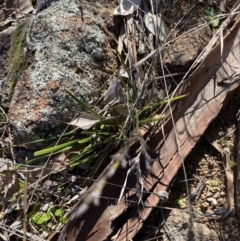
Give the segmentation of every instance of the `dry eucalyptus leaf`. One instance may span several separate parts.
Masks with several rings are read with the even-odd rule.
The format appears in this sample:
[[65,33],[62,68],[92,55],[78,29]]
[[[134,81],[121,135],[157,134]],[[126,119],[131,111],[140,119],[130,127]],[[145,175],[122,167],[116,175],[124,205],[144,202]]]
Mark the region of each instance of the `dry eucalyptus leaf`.
[[108,89],[105,94],[104,101],[103,99],[103,104],[106,105],[113,101],[114,101],[119,104],[121,104],[125,102],[125,100],[122,88],[118,79],[114,79],[111,83]]
[[0,173],[2,173],[4,171],[9,170],[9,169],[12,165],[12,161],[10,159],[4,158],[0,158]]
[[120,76],[125,78],[129,78],[129,76],[128,72],[124,69],[120,69],[119,74]]
[[226,12],[226,3],[227,5],[226,0],[221,0],[219,4],[219,7],[222,12]]
[[41,204],[39,211],[43,212],[47,212],[49,209],[50,211],[50,209],[53,205],[53,203],[51,199],[49,198],[48,198],[44,200]]
[[0,238],[1,236],[2,240],[6,241],[9,240],[8,237],[7,237],[3,234],[0,233]]
[[81,115],[77,117],[69,123],[67,124],[72,125],[73,125],[78,127],[84,130],[90,129],[94,124],[99,122],[100,120],[99,118],[92,114],[88,113],[84,114],[81,114]]
[[5,3],[5,10],[4,8],[0,10],[0,22],[1,20],[0,26],[3,26],[10,22],[15,21],[26,16],[29,13],[33,11],[33,6],[31,0],[6,0]]
[[123,21],[121,24],[120,31],[118,39],[118,45],[117,50],[120,55],[121,55],[123,48],[124,42],[123,42],[126,37],[125,33],[125,29]]
[[15,229],[19,229],[22,225],[22,220],[19,220],[19,218],[13,222],[10,226],[11,228]]
[[114,15],[119,15],[126,16],[131,14],[136,11],[139,6],[141,2],[141,0],[120,0],[119,6],[114,10]]
[[163,20],[162,19],[161,15],[155,15],[151,13],[148,13],[144,15],[144,22],[149,31],[156,36],[158,36],[161,41],[162,41],[167,37],[168,33],[166,26]]

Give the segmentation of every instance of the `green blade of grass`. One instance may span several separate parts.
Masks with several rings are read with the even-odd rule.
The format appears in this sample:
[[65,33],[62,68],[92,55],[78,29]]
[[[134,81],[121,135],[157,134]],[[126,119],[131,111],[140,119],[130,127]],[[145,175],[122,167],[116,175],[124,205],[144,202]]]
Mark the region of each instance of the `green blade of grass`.
[[58,145],[51,147],[38,151],[34,152],[34,156],[36,157],[51,154],[49,153],[54,153],[59,151],[67,147],[71,147],[75,144],[78,143],[79,140],[75,140],[73,141],[72,141]]
[[64,90],[78,103],[83,107],[89,111],[93,114],[98,118],[101,120],[106,119],[91,108],[91,107],[86,104],[74,95],[69,91],[66,89]]
[[[35,143],[42,142],[47,142],[55,140],[61,137],[65,137],[76,133],[76,130],[72,131],[71,131],[64,134],[58,135],[45,139],[40,139],[33,141],[20,144],[22,145],[22,146]],[[14,147],[16,147],[19,145],[14,145],[10,146],[7,146],[3,148],[0,148],[0,152],[2,150],[7,150]]]
[[84,158],[89,155],[95,152],[96,150],[91,148],[87,146],[88,147],[84,148],[82,152],[79,153],[81,154],[76,154],[76,155],[70,158],[70,162],[73,163],[77,162],[79,159]]
[[181,95],[174,97],[173,97],[168,100],[167,98],[162,100],[162,104],[169,103],[167,102],[172,102],[183,98],[187,96],[187,94],[183,94],[185,95]]
[[81,158],[83,158],[93,153],[100,152],[98,151],[102,150],[103,146],[106,146],[104,145],[110,142],[112,143],[114,139],[114,137],[109,137],[111,138],[108,138],[104,140],[100,143],[92,144],[90,144],[83,149],[80,153],[76,155],[71,158],[70,159],[71,163],[73,163],[77,161]]
[[91,135],[90,137],[85,138],[83,139],[79,139],[78,143],[81,144],[83,144],[91,141],[92,139]]
[[92,137],[86,137],[88,138],[80,139],[79,139],[71,141],[58,145],[51,147],[38,151],[37,150],[34,154],[35,157],[46,155],[51,153],[55,153],[59,151],[68,147],[72,147],[74,144],[79,143],[81,144],[84,143],[88,142],[92,140]]
[[144,107],[142,110],[138,111],[138,115],[141,120],[145,114],[146,117],[147,116],[149,115],[154,111],[160,106],[169,102],[172,102],[183,98],[187,96],[188,95],[181,95],[179,96],[173,97],[169,99],[163,99],[155,103],[152,103],[145,106]]
[[165,117],[160,117],[158,118],[153,118],[142,120],[139,121],[139,124],[140,126],[146,124],[153,122],[155,122],[163,120]]
[[99,136],[112,136],[116,134],[115,132],[106,132],[105,130],[105,132],[97,130],[93,131],[85,131],[85,130],[81,132],[83,135],[90,135],[97,134]]
[[92,161],[93,160],[97,157],[98,157],[101,152],[102,152],[104,151],[99,151],[98,153],[88,156],[85,158],[70,164],[70,168],[72,168],[79,165],[80,164],[81,164]]
[[[50,153],[45,155],[39,156],[35,158],[31,159],[26,162],[26,165],[30,165],[34,164],[34,163],[39,161],[44,160],[44,158],[48,157],[49,155],[54,154],[62,153],[62,152],[70,150],[72,147],[70,146],[68,147],[67,147],[53,153]],[[21,166],[22,165],[19,165],[15,167],[17,167],[17,168]]]
[[86,186],[90,186],[92,182],[93,178],[94,180],[101,167],[104,161],[109,155],[114,147],[114,146],[113,142],[109,142],[109,143],[105,145],[104,149],[102,151],[101,155],[99,155],[95,163],[94,164],[93,168],[89,174],[90,178],[91,177],[88,181],[87,179],[85,183]]
[[[128,78],[130,78],[131,74],[129,69],[125,63],[121,55],[120,55],[118,51],[117,50],[117,55],[123,67],[127,73],[128,74]],[[126,86],[123,80],[122,82],[124,83],[121,83],[125,86],[123,87],[126,88]],[[121,79],[121,77],[119,73],[120,81]]]

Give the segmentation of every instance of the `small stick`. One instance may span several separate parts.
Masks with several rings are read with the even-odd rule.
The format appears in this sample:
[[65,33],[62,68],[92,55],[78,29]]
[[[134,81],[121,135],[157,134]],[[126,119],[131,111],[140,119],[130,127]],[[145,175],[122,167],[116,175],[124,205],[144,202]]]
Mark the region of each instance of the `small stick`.
[[203,180],[200,180],[199,178],[194,175],[194,177],[196,177],[199,181],[199,182],[196,188],[192,194],[191,192],[191,200],[195,200],[196,203],[199,199],[206,184],[207,183]]

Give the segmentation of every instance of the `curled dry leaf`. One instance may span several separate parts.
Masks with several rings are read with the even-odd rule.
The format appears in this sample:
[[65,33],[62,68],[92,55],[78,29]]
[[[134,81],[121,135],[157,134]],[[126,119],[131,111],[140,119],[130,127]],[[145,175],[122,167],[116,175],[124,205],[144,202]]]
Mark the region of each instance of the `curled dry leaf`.
[[94,115],[89,113],[85,113],[87,114],[81,114],[81,115],[77,117],[69,123],[67,124],[72,125],[73,125],[78,127],[84,130],[90,129],[93,125],[100,121],[100,119]]
[[162,41],[167,37],[168,33],[166,26],[163,20],[162,19],[161,15],[155,15],[151,13],[148,13],[144,15],[144,22],[149,31],[156,36],[158,36],[161,41]]
[[141,2],[141,0],[120,0],[119,6],[114,10],[114,15],[119,15],[126,16],[131,14],[135,12],[138,7],[139,9],[139,6]]

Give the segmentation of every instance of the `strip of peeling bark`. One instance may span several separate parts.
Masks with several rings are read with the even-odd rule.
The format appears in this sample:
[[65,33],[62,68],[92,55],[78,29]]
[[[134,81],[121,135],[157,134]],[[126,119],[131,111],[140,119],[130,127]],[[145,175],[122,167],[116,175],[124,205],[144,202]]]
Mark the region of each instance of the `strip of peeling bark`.
[[[224,40],[224,46],[221,60],[221,46],[217,45],[189,78],[185,80],[177,94],[189,94],[186,99],[178,103],[173,114],[174,114],[175,132],[170,117],[164,127],[164,138],[161,127],[156,131],[153,137],[148,143],[149,148],[152,152],[151,154],[154,161],[151,168],[152,173],[144,177],[144,184],[149,191],[156,193],[161,190],[166,190],[170,183],[182,164],[181,154],[184,160],[203,134],[211,121],[216,118],[222,107],[225,99],[229,92],[239,86],[240,80],[240,18],[238,17],[234,25],[229,31]],[[62,234],[66,240],[77,241],[125,240],[131,239],[142,226],[143,222],[148,216],[152,209],[141,206],[135,201],[139,201],[135,175],[128,177],[127,188],[122,199],[118,205],[115,200],[119,197],[121,189],[120,187],[107,184],[102,194],[103,198],[100,201],[100,206],[91,206],[87,212],[83,216],[76,219],[72,218],[68,222],[65,230]],[[127,169],[119,169],[108,182],[122,186],[126,177]],[[144,204],[154,206],[158,204],[159,200],[158,196],[153,194],[147,195],[142,196]],[[180,148],[179,153],[177,146],[175,131],[177,135]],[[133,157],[137,146],[133,146],[131,152]],[[57,233],[50,241],[57,240],[59,235]],[[77,206],[81,204],[82,200],[80,200]]]

